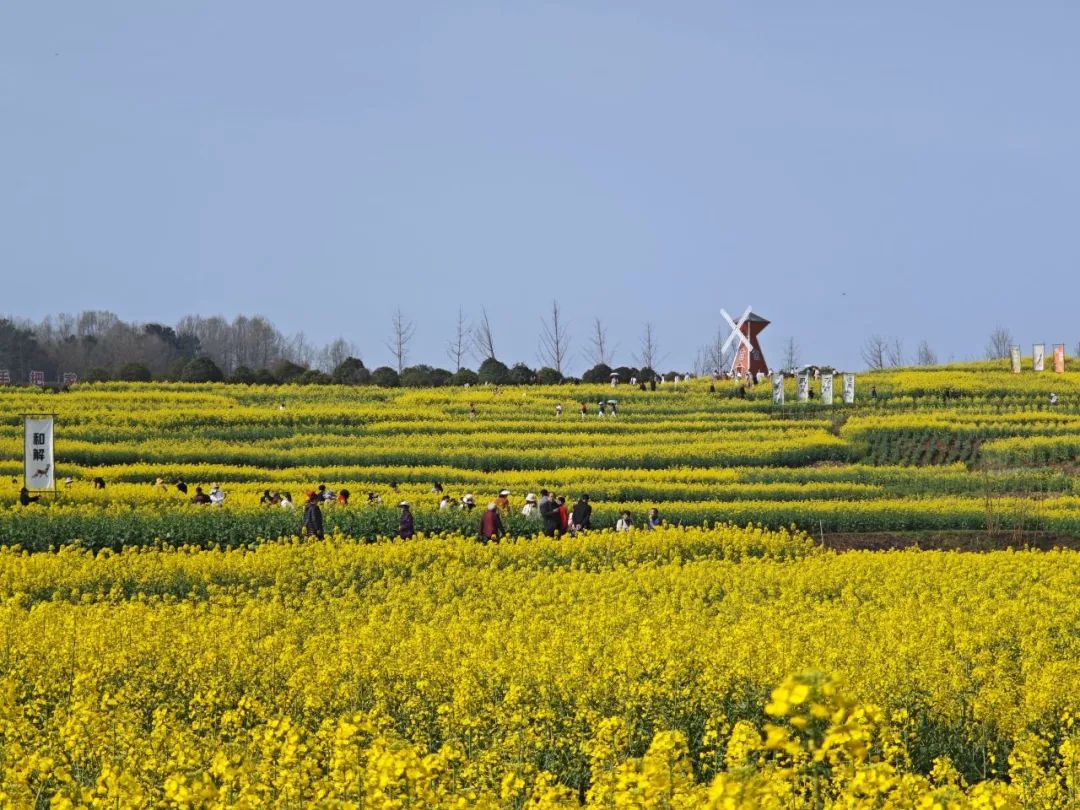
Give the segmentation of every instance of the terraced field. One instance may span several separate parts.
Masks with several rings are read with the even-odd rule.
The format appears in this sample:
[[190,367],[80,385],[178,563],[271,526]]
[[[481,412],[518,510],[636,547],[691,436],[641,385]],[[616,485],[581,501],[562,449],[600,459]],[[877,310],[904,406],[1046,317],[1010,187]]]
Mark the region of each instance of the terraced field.
[[[1070,468],[1080,450],[1080,373],[1017,376],[983,365],[862,376],[856,406],[795,403],[776,408],[764,385],[740,400],[728,383],[712,394],[704,380],[644,392],[630,387],[554,387],[399,390],[364,388],[146,385],[95,385],[57,394],[10,389],[0,394],[6,416],[0,429],[0,458],[17,459],[21,440],[20,412],[49,411],[58,415],[57,470],[76,479],[44,510],[8,509],[0,512],[0,539],[35,549],[78,538],[92,547],[164,539],[180,543],[243,543],[296,531],[296,514],[258,507],[264,489],[290,491],[296,500],[320,482],[353,494],[349,507],[328,509],[328,527],[369,539],[395,533],[397,500],[412,502],[422,532],[474,531],[478,513],[439,509],[434,481],[457,500],[470,493],[482,507],[502,488],[511,490],[510,530],[515,534],[534,534],[538,525],[518,513],[525,494],[545,487],[573,499],[587,491],[594,504],[594,526],[612,526],[624,508],[639,522],[654,505],[670,524],[755,523],[771,527],[796,525],[821,539],[839,534],[965,531],[1019,537],[1080,535],[1080,498]],[[175,487],[154,488],[157,478],[206,485],[219,482],[229,495],[223,510],[198,510]],[[0,464],[9,502],[13,502],[21,472],[16,460]],[[617,397],[618,417],[598,418],[593,402]],[[591,404],[585,420],[575,413],[581,401]],[[105,490],[90,489],[96,475],[108,482]]]

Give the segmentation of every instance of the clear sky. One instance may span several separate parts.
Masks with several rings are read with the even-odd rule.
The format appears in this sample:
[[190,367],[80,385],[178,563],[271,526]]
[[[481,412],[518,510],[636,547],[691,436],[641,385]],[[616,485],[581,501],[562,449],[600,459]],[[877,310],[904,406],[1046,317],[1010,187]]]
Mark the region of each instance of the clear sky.
[[797,338],[803,361],[859,367],[859,345],[871,333],[929,340],[943,360],[980,355],[992,327],[1004,324],[1022,344],[1080,341],[1080,4],[1069,2],[636,3],[92,2],[32,1],[0,4],[0,312],[36,319],[50,312],[105,308],[131,320],[175,322],[183,314],[261,314],[320,343],[341,335],[356,343],[369,367],[390,361],[384,343],[396,305],[417,323],[412,361],[442,365],[459,304],[471,317],[488,307],[501,360],[536,363],[540,318],[557,296],[572,327],[574,371],[583,370],[587,323],[600,315],[629,363],[645,320],[654,322],[666,367],[689,368],[696,348],[716,332],[720,306],[735,314],[749,303],[773,324],[761,336],[767,358],[778,361],[785,338]]

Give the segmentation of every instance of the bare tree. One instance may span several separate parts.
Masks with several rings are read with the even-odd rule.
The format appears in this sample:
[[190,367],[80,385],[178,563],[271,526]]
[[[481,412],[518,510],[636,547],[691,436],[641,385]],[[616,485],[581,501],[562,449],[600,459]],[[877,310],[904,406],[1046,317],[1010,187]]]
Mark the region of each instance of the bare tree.
[[346,359],[350,357],[359,358],[359,354],[354,344],[343,338],[339,337],[318,351],[316,366],[325,373],[331,373]]
[[309,342],[304,332],[300,331],[291,336],[288,340],[283,357],[278,359],[287,359],[294,363],[306,367],[310,367],[314,358],[315,353],[315,349]]
[[611,348],[608,341],[606,328],[603,325],[600,318],[596,316],[593,323],[593,330],[589,339],[589,347],[588,358],[593,366],[601,364],[610,365]]
[[659,355],[659,349],[652,323],[646,321],[639,345],[639,352],[635,357],[641,368],[646,368],[656,371],[655,364],[661,359]]
[[469,348],[470,334],[471,330],[466,320],[463,309],[459,306],[454,337],[448,342],[446,352],[447,356],[455,367],[455,371],[460,371],[462,367],[462,361]]
[[226,374],[230,374],[235,368],[234,362],[233,331],[229,323],[221,316],[204,317],[190,314],[179,321],[176,328],[176,332],[191,334],[197,337],[202,354],[213,360]]
[[1013,337],[1007,328],[999,325],[991,332],[986,350],[986,359],[991,360],[1009,358],[1011,346],[1013,345]]
[[900,338],[894,337],[888,343],[886,347],[886,357],[889,366],[898,367],[905,365],[905,355],[903,342]]
[[801,359],[799,345],[794,337],[789,337],[785,343],[784,350],[783,368],[786,370],[795,370],[799,365]]
[[404,317],[399,307],[395,312],[392,319],[392,333],[386,344],[395,360],[398,373],[402,373],[408,358],[409,346],[415,332],[415,325]]
[[701,369],[695,372],[699,374],[707,372],[718,374],[730,365],[736,350],[734,345],[725,350],[724,343],[727,337],[722,324],[717,330],[712,341],[701,349]]
[[917,357],[916,361],[919,366],[931,366],[936,365],[938,361],[935,353],[926,340],[922,340],[919,345],[917,351]]
[[570,342],[570,335],[562,316],[560,307],[557,299],[552,300],[550,320],[542,320],[539,354],[541,362],[549,367],[555,369],[561,376],[568,351]]
[[278,329],[265,317],[256,315],[250,318],[243,316],[237,316],[232,323],[231,355],[227,364],[231,367],[245,366],[249,368],[267,368],[282,357],[285,341]]
[[886,361],[887,341],[879,335],[871,335],[864,343],[861,352],[864,361],[870,370],[880,370],[886,367]]
[[483,362],[484,360],[496,358],[494,345],[492,328],[485,308],[482,308],[480,323],[474,328],[472,337],[473,341],[473,352],[478,361]]
[[693,367],[693,372],[695,376],[702,376],[710,372],[709,365],[710,344],[699,348],[696,352]]

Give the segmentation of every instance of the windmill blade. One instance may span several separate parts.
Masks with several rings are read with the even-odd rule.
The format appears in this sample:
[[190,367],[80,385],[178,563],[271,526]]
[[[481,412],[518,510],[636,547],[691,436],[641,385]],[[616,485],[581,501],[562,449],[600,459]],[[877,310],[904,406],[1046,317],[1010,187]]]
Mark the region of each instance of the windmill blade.
[[749,351],[751,347],[749,339],[746,335],[742,333],[741,328],[752,311],[752,306],[747,306],[737,322],[733,321],[729,314],[721,307],[721,315],[727,322],[732,330],[722,347],[722,351],[726,352],[735,338],[738,337],[740,341]]

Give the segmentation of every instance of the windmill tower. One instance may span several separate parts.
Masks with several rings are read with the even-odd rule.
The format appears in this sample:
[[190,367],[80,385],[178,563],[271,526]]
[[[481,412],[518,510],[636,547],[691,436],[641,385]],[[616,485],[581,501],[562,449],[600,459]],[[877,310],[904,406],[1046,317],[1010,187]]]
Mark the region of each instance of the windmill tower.
[[755,377],[759,374],[768,375],[768,367],[758,341],[758,335],[771,322],[752,312],[749,305],[736,323],[725,310],[721,309],[721,314],[728,323],[732,331],[723,345],[725,351],[737,337],[739,344],[731,368],[731,374],[742,374],[748,372]]

